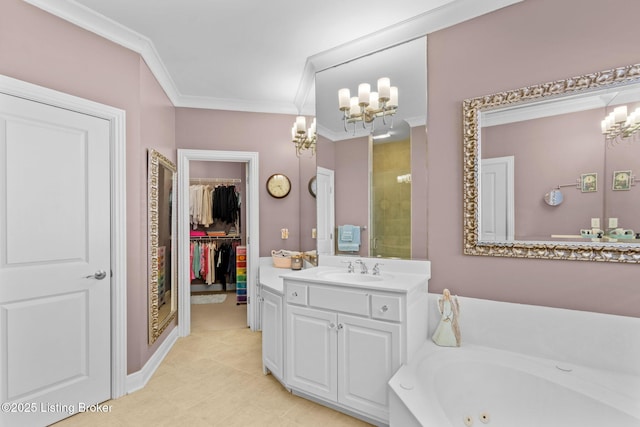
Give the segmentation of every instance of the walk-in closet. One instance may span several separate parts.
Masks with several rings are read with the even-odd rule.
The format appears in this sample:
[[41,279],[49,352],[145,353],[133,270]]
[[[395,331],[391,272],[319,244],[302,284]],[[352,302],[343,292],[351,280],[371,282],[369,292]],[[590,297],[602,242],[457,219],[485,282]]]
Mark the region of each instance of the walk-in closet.
[[211,322],[223,321],[225,324],[239,322],[238,327],[246,327],[246,303],[247,299],[246,278],[246,244],[245,173],[245,164],[236,162],[195,161],[190,163],[189,178],[189,234],[191,306],[193,310],[210,313],[224,311],[225,320],[218,316],[210,317]]

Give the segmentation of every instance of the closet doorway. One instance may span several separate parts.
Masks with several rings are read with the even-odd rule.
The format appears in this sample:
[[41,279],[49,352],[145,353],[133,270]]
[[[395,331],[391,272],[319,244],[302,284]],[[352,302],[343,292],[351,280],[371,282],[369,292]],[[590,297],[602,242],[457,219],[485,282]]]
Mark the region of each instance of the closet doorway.
[[[189,196],[189,184],[201,184],[226,187],[234,186],[242,195],[241,215],[236,223],[225,228],[225,236],[241,236],[242,246],[246,247],[246,291],[247,325],[253,330],[259,330],[259,316],[256,296],[258,269],[259,241],[258,174],[258,152],[251,152],[178,149],[178,246],[179,254],[178,307],[178,328],[180,336],[188,336],[191,330],[191,291],[192,287],[191,240],[192,229]],[[219,162],[228,163],[232,168],[222,168],[222,174],[203,173],[207,168],[205,162]],[[217,238],[214,233],[208,233],[202,240],[209,240],[208,234],[214,234],[213,240],[220,245],[237,246],[239,241],[233,237]],[[212,285],[203,284],[202,289],[229,290],[231,286],[240,286],[239,276],[237,282],[227,284],[219,282]],[[232,170],[236,166],[244,169],[244,176],[238,177],[223,170]],[[242,295],[237,295],[238,301],[243,300]]]

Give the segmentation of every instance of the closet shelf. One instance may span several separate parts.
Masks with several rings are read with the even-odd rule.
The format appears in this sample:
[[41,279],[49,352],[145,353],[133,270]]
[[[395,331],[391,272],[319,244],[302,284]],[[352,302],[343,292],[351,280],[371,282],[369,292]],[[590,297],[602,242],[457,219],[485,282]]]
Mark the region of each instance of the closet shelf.
[[211,240],[222,239],[237,240],[241,239],[241,235],[227,235],[225,236],[192,236],[191,235],[190,240]]

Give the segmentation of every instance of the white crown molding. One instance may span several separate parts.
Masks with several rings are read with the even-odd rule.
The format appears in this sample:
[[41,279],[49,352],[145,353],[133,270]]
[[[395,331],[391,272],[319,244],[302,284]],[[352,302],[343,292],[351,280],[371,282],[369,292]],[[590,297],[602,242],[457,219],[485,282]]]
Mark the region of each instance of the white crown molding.
[[344,44],[312,56],[307,59],[303,75],[298,88],[295,102],[298,110],[302,110],[308,93],[313,87],[315,73],[371,54],[418,38],[476,17],[523,1],[524,0],[456,0],[452,2],[376,32],[348,42]]
[[30,4],[140,54],[173,104],[179,107],[232,110],[238,111],[294,114],[304,111],[308,115],[314,114],[305,103],[314,85],[315,72],[382,50],[510,5],[520,2],[524,0],[457,0],[392,26],[312,56],[307,59],[295,97],[290,105],[276,104],[205,97],[185,96],[179,91],[151,41],[147,38],[92,10],[71,0],[23,0]]
[[175,107],[195,108],[206,109],[225,110],[264,113],[289,114],[294,115],[298,113],[293,103],[281,103],[267,102],[249,101],[237,99],[229,99],[182,95],[174,104]]

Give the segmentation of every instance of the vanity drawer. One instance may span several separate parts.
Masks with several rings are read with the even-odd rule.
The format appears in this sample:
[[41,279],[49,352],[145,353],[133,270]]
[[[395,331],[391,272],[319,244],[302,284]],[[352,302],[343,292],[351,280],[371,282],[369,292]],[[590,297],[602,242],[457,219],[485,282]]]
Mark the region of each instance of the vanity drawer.
[[293,283],[289,283],[287,287],[287,292],[286,299],[287,303],[297,304],[302,305],[307,305],[307,293],[308,287],[305,285]]
[[384,295],[374,295],[371,296],[371,317],[377,319],[395,321],[401,321],[402,311],[401,297]]
[[309,287],[309,305],[315,307],[364,316],[369,316],[369,294],[363,291],[320,287]]

